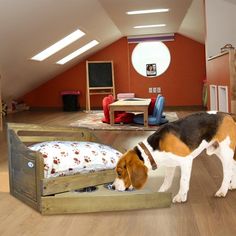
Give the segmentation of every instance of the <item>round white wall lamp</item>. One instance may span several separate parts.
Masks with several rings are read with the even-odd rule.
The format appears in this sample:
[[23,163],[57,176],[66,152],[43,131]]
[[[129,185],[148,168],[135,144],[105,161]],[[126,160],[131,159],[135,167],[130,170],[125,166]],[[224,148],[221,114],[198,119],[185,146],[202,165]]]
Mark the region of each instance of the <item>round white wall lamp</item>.
[[155,77],[160,75],[164,73],[168,68],[170,64],[171,58],[169,50],[167,46],[163,43],[158,41],[159,42],[142,42],[138,44],[137,44],[132,53],[131,61],[132,59],[132,64],[136,71],[143,76],[148,77]]

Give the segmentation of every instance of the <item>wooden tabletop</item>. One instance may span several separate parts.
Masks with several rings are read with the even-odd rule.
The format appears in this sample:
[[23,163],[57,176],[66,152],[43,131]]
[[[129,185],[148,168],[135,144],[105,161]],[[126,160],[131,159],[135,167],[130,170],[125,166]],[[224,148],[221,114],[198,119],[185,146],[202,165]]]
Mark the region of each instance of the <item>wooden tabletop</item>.
[[133,106],[148,106],[150,104],[151,100],[152,99],[143,99],[135,98],[131,98],[129,99],[125,99],[119,100],[111,104],[110,103],[110,107],[115,106],[130,106],[128,105]]

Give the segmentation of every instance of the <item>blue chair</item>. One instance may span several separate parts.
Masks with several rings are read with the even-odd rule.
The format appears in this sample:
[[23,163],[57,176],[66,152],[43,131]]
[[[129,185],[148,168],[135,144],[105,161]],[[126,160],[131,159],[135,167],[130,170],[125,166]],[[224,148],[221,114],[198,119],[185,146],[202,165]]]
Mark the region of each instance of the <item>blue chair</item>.
[[[165,98],[162,96],[158,96],[157,100],[156,100],[153,112],[153,114],[148,116],[148,124],[151,125],[158,125],[163,124],[168,122],[168,120],[162,115],[164,107],[165,102]],[[139,115],[135,115],[133,119],[133,122],[139,124],[143,124],[144,122],[143,114],[137,114]]]

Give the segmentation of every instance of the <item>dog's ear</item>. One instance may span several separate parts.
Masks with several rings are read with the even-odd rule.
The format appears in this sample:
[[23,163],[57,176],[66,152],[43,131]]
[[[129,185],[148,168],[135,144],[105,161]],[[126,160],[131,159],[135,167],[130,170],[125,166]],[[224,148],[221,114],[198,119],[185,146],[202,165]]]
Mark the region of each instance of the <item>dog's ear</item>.
[[133,155],[131,155],[129,159],[126,163],[126,166],[129,177],[132,185],[135,189],[139,189],[142,188],[145,183],[147,179],[148,173],[147,175],[148,169],[144,164],[138,157],[134,151]]

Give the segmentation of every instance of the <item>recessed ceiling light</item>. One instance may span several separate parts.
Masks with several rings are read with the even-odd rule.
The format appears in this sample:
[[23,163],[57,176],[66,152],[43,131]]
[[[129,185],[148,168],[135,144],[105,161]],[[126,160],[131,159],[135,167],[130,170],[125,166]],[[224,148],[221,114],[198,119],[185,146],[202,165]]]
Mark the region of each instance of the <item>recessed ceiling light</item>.
[[167,12],[170,10],[168,9],[151,9],[147,10],[143,10],[131,11],[126,12],[126,14],[131,15],[139,14],[143,14],[158,13]]
[[133,28],[137,29],[144,28],[149,28],[162,27],[166,26],[166,24],[157,24],[153,25],[146,25],[134,26]]
[[33,60],[42,61],[54,54],[65,47],[72,43],[80,38],[85,35],[85,33],[78,29],[62,39],[57,42],[49,47],[38,54],[31,58]]
[[100,43],[96,40],[94,40],[92,41],[75,51],[67,56],[56,62],[58,64],[62,64],[60,65],[64,64],[73,59],[79,55],[83,53],[93,47],[97,45],[98,44]]

